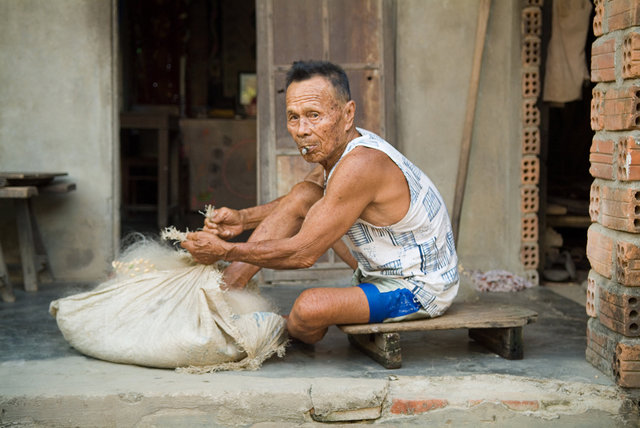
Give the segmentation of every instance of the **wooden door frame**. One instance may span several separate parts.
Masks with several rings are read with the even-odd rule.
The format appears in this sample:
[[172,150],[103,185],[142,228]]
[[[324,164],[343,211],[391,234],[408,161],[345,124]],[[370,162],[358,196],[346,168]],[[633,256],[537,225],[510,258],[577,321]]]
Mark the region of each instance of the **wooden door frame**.
[[[276,138],[276,126],[286,126],[276,124],[276,96],[275,73],[287,71],[291,64],[274,64],[273,44],[274,40],[273,17],[274,0],[256,0],[257,76],[259,92],[268,96],[258,96],[257,135],[257,168],[258,204],[264,204],[276,198],[277,180],[276,166],[277,149],[273,143]],[[379,20],[382,24],[379,48],[382,59],[380,64],[341,64],[345,71],[365,69],[380,71],[381,110],[381,122],[382,136],[395,146],[396,125],[395,110],[395,53],[396,15],[396,0],[372,0],[378,2]],[[278,281],[311,281],[315,282],[319,279],[333,283],[350,278],[351,268],[336,268],[334,264],[337,259],[333,251],[329,249],[328,262],[321,262],[308,269],[287,272],[286,279],[278,279]],[[329,18],[329,0],[320,0],[322,9],[322,24],[325,29],[324,34],[328,34]],[[268,282],[283,276],[276,271],[265,269],[261,279]],[[329,37],[323,37],[323,60],[329,59]]]

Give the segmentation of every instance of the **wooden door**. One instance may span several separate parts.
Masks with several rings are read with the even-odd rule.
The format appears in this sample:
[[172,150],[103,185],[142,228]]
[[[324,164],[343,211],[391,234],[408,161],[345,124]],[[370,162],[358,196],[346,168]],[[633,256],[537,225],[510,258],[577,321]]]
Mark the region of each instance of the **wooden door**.
[[[307,163],[303,160],[286,128],[285,109],[285,75],[294,60],[320,59],[334,62],[344,68],[349,78],[352,97],[356,103],[356,125],[377,133],[394,145],[394,68],[393,45],[395,29],[395,0],[256,0],[257,26],[258,120],[258,198],[260,203],[265,203],[286,193],[316,165]],[[263,279],[268,282],[295,281],[299,280],[348,281],[351,270],[329,250],[311,269],[292,271],[278,271],[264,270]]]

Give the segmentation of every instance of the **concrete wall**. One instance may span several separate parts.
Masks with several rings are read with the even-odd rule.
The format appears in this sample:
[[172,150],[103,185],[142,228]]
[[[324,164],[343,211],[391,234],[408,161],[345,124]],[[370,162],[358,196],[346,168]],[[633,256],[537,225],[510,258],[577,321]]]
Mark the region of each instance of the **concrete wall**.
[[[35,210],[55,274],[60,279],[74,281],[97,280],[105,276],[108,263],[114,256],[119,221],[114,214],[118,199],[113,174],[116,165],[114,156],[115,126],[114,115],[117,110],[113,41],[115,0],[1,0],[0,5],[0,132],[0,171],[66,171],[77,184],[77,191],[61,196],[39,196],[34,200]],[[11,261],[18,258],[13,207],[10,201],[0,201],[0,237],[6,257]]]
[[[36,211],[55,272],[59,278],[67,280],[94,280],[102,278],[117,246],[118,226],[118,186],[112,172],[117,170],[116,147],[117,77],[113,44],[115,27],[113,17],[114,0],[1,0],[0,5],[0,113],[0,170],[67,171],[78,184],[78,191],[63,197],[43,196],[36,198]],[[470,0],[403,0],[397,2],[397,28],[396,53],[398,142],[404,153],[426,171],[443,193],[448,207],[452,210],[459,152],[473,52],[478,3]],[[489,21],[480,83],[467,186],[460,227],[459,252],[464,268],[523,270],[519,258],[520,236],[519,186],[520,170],[520,3],[508,1],[493,1]],[[17,252],[12,205],[0,201],[0,236],[7,258],[17,258]]]
[[[467,269],[505,269],[521,274],[524,270],[519,259],[520,235],[520,198],[518,189],[520,180],[520,22],[521,4],[513,1],[492,1],[482,65],[465,198],[463,202],[458,247],[461,263]],[[442,193],[450,213],[453,209],[455,186],[465,111],[473,58],[479,2],[464,0],[403,0],[397,2],[397,24],[396,59],[398,140],[401,150],[430,176]]]

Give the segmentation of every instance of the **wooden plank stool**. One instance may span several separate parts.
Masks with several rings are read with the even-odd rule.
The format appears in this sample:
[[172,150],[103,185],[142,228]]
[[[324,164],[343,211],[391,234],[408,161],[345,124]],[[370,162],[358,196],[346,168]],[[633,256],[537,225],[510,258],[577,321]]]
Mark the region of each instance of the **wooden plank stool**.
[[[60,182],[37,187],[33,186],[12,186],[0,187],[0,199],[13,199],[16,212],[16,218],[24,285],[25,291],[34,292],[38,290],[38,272],[45,271],[53,278],[50,264],[32,208],[32,198],[40,194],[50,193],[54,194],[67,193],[76,189],[75,183],[69,182]],[[0,285],[0,296],[4,301],[11,302],[15,300],[0,246],[0,282],[5,286]]]
[[400,332],[462,329],[468,329],[470,337],[488,349],[506,359],[523,359],[523,326],[537,320],[537,313],[531,310],[517,306],[491,303],[454,303],[444,315],[435,318],[387,323],[340,325],[339,329],[348,335],[349,342],[361,351],[388,369],[400,368],[402,361],[401,357]]
[[7,302],[15,302],[15,296],[13,292],[12,285],[9,278],[8,271],[4,258],[1,245],[0,246],[0,300]]

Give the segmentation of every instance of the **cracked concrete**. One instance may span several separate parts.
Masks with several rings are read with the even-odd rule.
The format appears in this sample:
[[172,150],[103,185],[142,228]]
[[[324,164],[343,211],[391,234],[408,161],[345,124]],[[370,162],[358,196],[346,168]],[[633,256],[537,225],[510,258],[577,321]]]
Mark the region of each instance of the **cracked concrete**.
[[313,407],[311,413],[312,419],[316,421],[327,422],[374,420],[381,417],[383,404],[387,398],[389,389],[389,382],[381,379],[350,379],[347,386],[344,390],[336,390],[336,380],[331,378],[314,379],[310,392],[310,395]]

